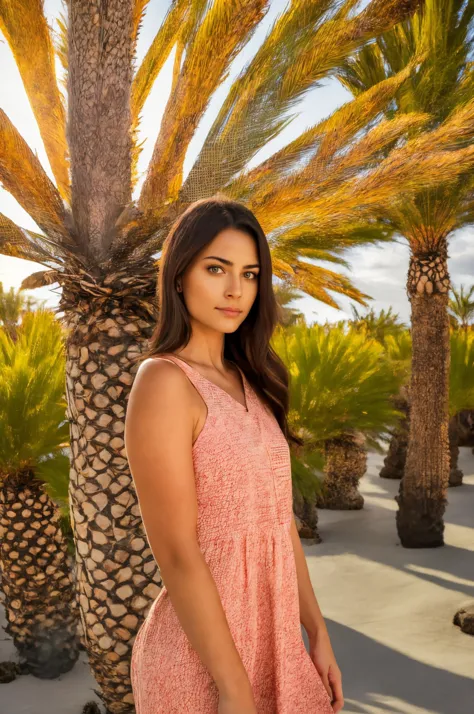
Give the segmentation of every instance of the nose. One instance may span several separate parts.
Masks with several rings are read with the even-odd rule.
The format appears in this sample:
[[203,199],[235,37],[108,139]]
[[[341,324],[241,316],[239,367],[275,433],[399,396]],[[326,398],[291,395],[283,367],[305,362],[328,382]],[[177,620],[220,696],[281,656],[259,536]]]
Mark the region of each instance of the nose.
[[226,296],[232,296],[237,297],[242,294],[242,288],[241,279],[239,275],[234,277],[230,275],[229,280],[226,286]]

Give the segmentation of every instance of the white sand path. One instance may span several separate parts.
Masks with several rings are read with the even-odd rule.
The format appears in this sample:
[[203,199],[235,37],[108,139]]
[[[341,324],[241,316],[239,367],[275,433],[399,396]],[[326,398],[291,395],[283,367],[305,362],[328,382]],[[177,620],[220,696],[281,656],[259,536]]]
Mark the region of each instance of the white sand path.
[[[319,510],[319,530],[324,542],[316,545],[303,541],[314,588],[327,624],[336,658],[342,671],[345,701],[344,714],[474,714],[474,637],[463,634],[451,621],[455,611],[474,598],[474,457],[469,448],[461,448],[460,466],[465,474],[463,486],[448,489],[449,502],[445,516],[445,547],[430,549],[406,549],[400,545],[395,526],[396,496],[400,482],[378,477],[384,456],[370,453],[367,474],[361,480],[361,492],[365,499],[364,509],[355,512]],[[96,684],[89,671],[85,652],[80,657],[72,671],[53,681],[39,680],[29,675],[19,677],[13,682],[0,686],[0,714],[80,714],[84,703],[91,700],[100,701],[94,693]],[[4,631],[5,617],[0,607],[0,661],[15,659],[15,649]]]

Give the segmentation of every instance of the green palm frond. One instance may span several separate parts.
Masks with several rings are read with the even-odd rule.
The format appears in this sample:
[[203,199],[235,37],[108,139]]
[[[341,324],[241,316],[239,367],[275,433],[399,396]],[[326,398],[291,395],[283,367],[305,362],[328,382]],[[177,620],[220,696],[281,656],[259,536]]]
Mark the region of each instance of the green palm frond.
[[365,434],[369,443],[374,444],[401,415],[393,406],[390,398],[398,392],[402,379],[386,358],[384,348],[379,342],[355,331],[339,327],[326,328],[316,324],[310,327],[300,324],[278,331],[274,339],[274,348],[285,363],[290,373],[290,403],[289,420],[293,429],[298,433],[314,448],[320,448],[323,442],[352,430],[358,430]]
[[0,470],[2,474],[18,472],[27,469],[35,471],[39,462],[51,457],[60,449],[64,448],[69,439],[69,424],[66,417],[65,385],[65,356],[61,326],[50,311],[42,309],[24,314],[14,343],[5,331],[0,330]]
[[451,417],[464,409],[474,409],[474,332],[452,331],[450,340],[451,358],[450,376],[449,399],[449,411]]
[[464,293],[464,287],[462,284],[459,291],[452,287],[452,293],[453,297],[449,299],[448,308],[451,315],[453,316],[463,329],[467,329],[470,320],[474,319],[474,284]]

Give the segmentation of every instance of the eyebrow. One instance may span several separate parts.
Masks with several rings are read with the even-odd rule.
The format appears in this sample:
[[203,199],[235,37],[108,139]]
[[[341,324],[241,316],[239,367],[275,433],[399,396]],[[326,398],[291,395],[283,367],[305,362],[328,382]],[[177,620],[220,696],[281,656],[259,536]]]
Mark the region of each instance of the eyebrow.
[[[218,260],[227,265],[232,266],[235,264],[231,261],[217,256],[205,256],[202,260],[209,259],[213,259]],[[258,263],[254,264],[244,265],[243,268],[260,268],[260,265]]]

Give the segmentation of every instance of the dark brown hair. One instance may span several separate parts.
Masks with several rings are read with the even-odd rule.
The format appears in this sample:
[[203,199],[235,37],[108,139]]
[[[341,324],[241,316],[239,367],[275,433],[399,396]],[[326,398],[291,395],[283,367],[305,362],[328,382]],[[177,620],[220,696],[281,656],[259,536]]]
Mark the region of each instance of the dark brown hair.
[[301,440],[289,430],[287,419],[289,400],[288,390],[289,378],[287,367],[270,345],[270,340],[278,320],[278,305],[272,288],[272,267],[270,249],[264,232],[253,212],[241,203],[227,198],[220,194],[193,202],[173,224],[163,246],[159,272],[157,301],[159,318],[149,342],[149,349],[139,356],[140,361],[164,353],[172,353],[186,346],[191,336],[190,318],[181,293],[176,290],[176,281],[192,262],[196,255],[224,229],[231,227],[249,234],[256,242],[260,264],[258,292],[249,314],[236,331],[225,335],[224,358],[235,362],[242,370],[250,383],[274,414],[287,440],[300,444]]

